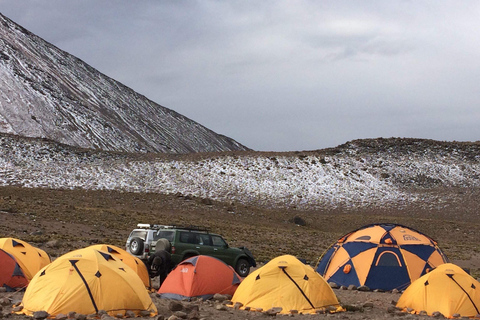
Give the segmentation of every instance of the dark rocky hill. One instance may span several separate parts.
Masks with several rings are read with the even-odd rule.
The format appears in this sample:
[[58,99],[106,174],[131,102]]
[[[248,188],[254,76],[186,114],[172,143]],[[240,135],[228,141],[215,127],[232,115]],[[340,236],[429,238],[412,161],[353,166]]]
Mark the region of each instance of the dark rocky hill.
[[29,137],[39,137],[74,146],[112,151],[178,153],[227,151],[236,150],[246,150],[247,148],[234,140],[214,132],[196,122],[181,115],[150,100],[118,82],[99,72],[84,62],[52,45],[0,14],[0,132]]

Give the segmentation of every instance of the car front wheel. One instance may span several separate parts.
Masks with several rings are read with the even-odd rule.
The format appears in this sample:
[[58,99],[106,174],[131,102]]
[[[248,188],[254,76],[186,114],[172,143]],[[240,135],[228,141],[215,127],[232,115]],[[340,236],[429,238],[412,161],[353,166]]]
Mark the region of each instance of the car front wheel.
[[247,260],[242,258],[238,260],[236,265],[235,270],[241,277],[246,277],[249,273],[251,265],[250,264]]

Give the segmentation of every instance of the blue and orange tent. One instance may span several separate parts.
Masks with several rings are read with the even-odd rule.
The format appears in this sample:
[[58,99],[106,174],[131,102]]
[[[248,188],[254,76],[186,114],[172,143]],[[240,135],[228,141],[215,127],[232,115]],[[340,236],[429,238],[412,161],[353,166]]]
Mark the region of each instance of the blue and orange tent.
[[449,261],[433,239],[422,233],[411,228],[396,224],[386,223],[382,224],[373,224],[362,227],[345,235],[332,245],[320,259],[315,270],[322,275],[327,281],[346,286],[352,285],[359,286],[365,285],[371,289],[393,290],[394,289],[403,290],[412,282],[436,267]]

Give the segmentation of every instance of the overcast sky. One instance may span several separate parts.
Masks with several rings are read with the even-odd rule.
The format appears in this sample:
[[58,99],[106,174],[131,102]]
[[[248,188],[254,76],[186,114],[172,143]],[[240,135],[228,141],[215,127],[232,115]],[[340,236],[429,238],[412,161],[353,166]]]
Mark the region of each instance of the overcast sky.
[[385,137],[406,137],[453,141],[478,141],[480,137],[480,1],[306,1],[284,1],[252,0],[224,1],[202,0],[141,1],[60,0],[38,1],[0,0],[0,12],[32,32],[163,106],[174,110],[218,133],[226,135],[255,150],[264,151],[296,151],[321,149],[338,145],[354,139]]

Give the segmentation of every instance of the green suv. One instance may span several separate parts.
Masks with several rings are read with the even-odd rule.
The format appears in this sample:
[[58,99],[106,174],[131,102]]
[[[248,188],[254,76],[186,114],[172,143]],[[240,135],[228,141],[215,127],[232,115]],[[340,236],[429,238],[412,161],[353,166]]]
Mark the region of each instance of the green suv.
[[174,226],[143,224],[138,224],[136,229],[131,232],[126,243],[126,249],[127,251],[143,260],[147,260],[149,255],[160,249],[170,251],[172,260],[175,265],[188,258],[198,255],[206,255],[218,258],[234,268],[237,273],[243,277],[248,275],[251,267],[256,267],[256,262],[251,252],[245,247],[234,248],[229,246],[225,240],[219,234],[210,233],[207,229],[196,226]]

